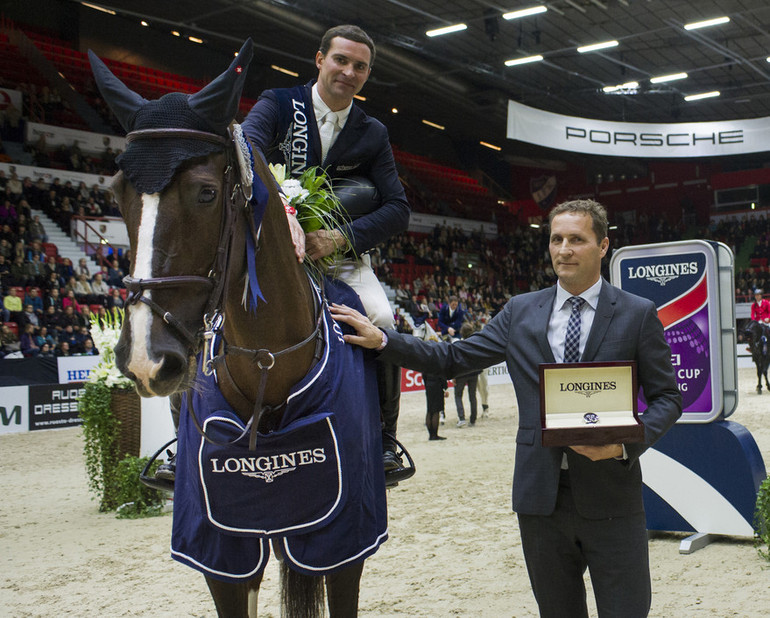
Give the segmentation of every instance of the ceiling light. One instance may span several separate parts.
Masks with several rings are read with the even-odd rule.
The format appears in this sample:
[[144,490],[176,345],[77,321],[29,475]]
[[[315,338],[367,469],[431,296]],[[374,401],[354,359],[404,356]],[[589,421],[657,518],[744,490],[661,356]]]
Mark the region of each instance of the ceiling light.
[[467,25],[463,23],[452,25],[445,27],[427,31],[426,34],[429,37],[433,37],[451,33],[461,31],[467,29]]
[[495,145],[484,141],[479,142],[481,145],[496,151],[502,151],[501,147]]
[[716,97],[720,96],[720,91],[712,91],[698,94],[690,95],[684,97],[684,101],[694,101],[702,99]]
[[299,77],[299,73],[290,70],[280,66],[274,64],[270,66],[271,69],[296,78]]
[[549,9],[545,6],[536,6],[525,9],[518,10],[505,13],[502,16],[504,19],[509,20],[520,18],[545,12]]
[[173,36],[180,37],[181,35],[179,31],[174,31],[176,30],[172,31],[171,32],[171,33]]
[[202,44],[204,41],[201,39],[197,37],[192,36],[188,36],[188,40],[195,43],[200,44]]
[[116,11],[109,9],[93,4],[85,2],[81,2],[81,5],[99,11],[112,15],[116,15]]
[[622,84],[611,86],[606,86],[603,88],[603,92],[608,93],[620,92],[626,94],[635,94],[639,86],[639,83],[635,81]]
[[435,128],[441,130],[445,130],[445,127],[441,125],[432,122],[424,119],[422,119],[422,123],[433,128]]
[[540,227],[540,225],[536,223],[531,223],[530,222],[529,227],[536,229],[539,229]]
[[689,24],[684,25],[684,30],[693,30],[722,24],[730,22],[730,18],[726,16],[716,18],[698,22],[694,22]]
[[584,53],[614,47],[619,45],[619,42],[616,40],[612,40],[586,46],[578,47],[577,49],[578,53]]
[[147,21],[143,20],[141,20],[140,24],[144,27],[148,27],[149,25],[149,23]]
[[536,55],[527,57],[517,58],[505,61],[505,66],[513,66],[540,61],[544,59],[542,55]]
[[399,112],[399,110],[395,107],[394,106],[391,110],[392,113],[394,114],[398,114]]
[[355,97],[354,98],[360,101],[364,101],[364,103],[367,99],[367,98],[361,95],[357,94],[353,96]]
[[661,83],[683,79],[687,78],[688,74],[685,72],[678,73],[672,74],[651,78],[650,82],[654,84]]

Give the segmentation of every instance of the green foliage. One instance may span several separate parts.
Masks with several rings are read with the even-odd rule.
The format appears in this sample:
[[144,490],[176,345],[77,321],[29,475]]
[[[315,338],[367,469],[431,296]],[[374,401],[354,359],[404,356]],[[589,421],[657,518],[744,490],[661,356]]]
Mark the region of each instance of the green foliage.
[[755,538],[755,545],[760,556],[770,561],[770,476],[760,484],[758,493],[754,518]]
[[111,389],[103,382],[85,382],[83,395],[79,398],[79,414],[83,421],[84,450],[86,470],[88,478],[89,489],[100,498],[100,511],[110,511],[117,507],[115,478],[118,459],[116,452],[116,440],[119,422],[111,412]]
[[[118,463],[116,469],[116,482],[117,488],[116,499],[119,506],[117,510],[117,518],[133,519],[161,515],[164,501],[164,497],[161,492],[143,485],[139,479],[140,474],[149,461],[148,457],[140,458],[132,456],[127,456]],[[149,471],[149,476],[153,475],[160,462],[156,461]]]

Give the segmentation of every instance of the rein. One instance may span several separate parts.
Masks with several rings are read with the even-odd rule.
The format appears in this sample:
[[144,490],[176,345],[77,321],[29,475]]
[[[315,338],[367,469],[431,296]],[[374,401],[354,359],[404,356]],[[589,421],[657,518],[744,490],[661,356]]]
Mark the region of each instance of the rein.
[[[219,442],[209,437],[201,426],[193,409],[193,385],[187,391],[189,411],[195,426],[205,440],[218,446],[225,446],[238,441],[250,430],[249,449],[255,451],[258,426],[263,415],[267,410],[280,408],[284,404],[274,407],[262,405],[269,371],[274,365],[276,357],[291,353],[316,340],[316,358],[323,343],[321,330],[323,313],[319,300],[314,293],[314,310],[317,315],[316,326],[309,336],[298,343],[276,352],[265,349],[251,349],[228,345],[222,337],[223,344],[218,355],[212,348],[213,340],[223,331],[224,317],[222,309],[227,270],[237,217],[236,198],[247,209],[252,207],[252,195],[246,196],[242,186],[235,178],[235,172],[238,168],[232,139],[206,132],[184,129],[147,129],[127,133],[127,143],[140,139],[179,138],[201,140],[221,145],[225,148],[226,160],[222,201],[223,215],[216,257],[207,277],[195,275],[175,275],[163,277],[144,278],[124,277],[124,283],[129,292],[126,301],[127,307],[140,302],[148,306],[153,313],[159,316],[191,346],[196,354],[204,344],[203,371],[208,375],[222,368],[221,373],[236,395],[251,405],[232,379],[224,361],[227,354],[250,356],[260,370],[259,386],[251,417],[244,433],[232,442]],[[194,333],[178,319],[144,294],[145,290],[162,289],[190,285],[210,287],[202,325]],[[259,230],[254,227],[252,217],[248,217],[250,230],[258,249],[259,245]]]

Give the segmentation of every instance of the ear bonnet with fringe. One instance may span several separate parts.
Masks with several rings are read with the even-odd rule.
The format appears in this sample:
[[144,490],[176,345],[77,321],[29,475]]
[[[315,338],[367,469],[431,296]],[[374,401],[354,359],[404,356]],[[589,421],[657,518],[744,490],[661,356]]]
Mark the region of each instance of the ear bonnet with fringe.
[[[148,101],[124,85],[90,49],[89,56],[95,80],[102,95],[127,133],[151,129],[184,129],[201,131],[227,137],[227,129],[236,114],[248,67],[253,55],[251,39],[248,39],[227,70],[196,94],[169,93],[156,100]],[[128,142],[126,149],[116,160],[125,176],[140,193],[157,193],[167,186],[179,166],[187,160],[223,151],[226,145],[207,141],[176,136],[147,138],[139,137]]]

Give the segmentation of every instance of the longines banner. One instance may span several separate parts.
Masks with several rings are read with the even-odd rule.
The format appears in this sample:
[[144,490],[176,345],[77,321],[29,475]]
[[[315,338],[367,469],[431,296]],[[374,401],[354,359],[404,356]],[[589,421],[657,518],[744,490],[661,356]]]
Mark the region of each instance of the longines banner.
[[509,100],[507,138],[552,148],[581,153],[609,156],[669,158],[734,155],[766,151],[770,142],[770,117],[752,119],[693,123],[676,123],[662,124],[615,122],[567,116],[539,110]]

